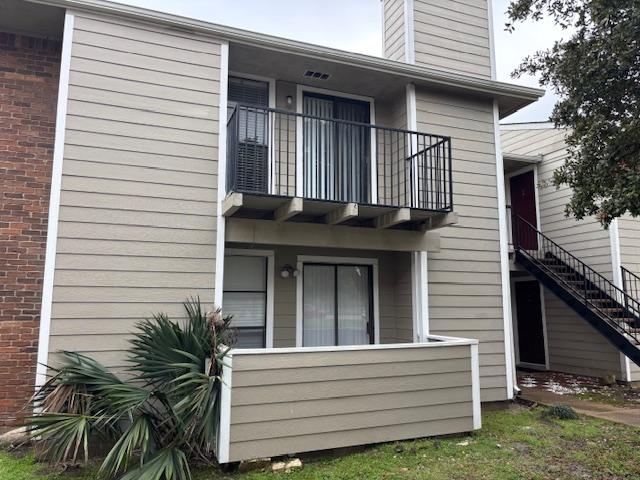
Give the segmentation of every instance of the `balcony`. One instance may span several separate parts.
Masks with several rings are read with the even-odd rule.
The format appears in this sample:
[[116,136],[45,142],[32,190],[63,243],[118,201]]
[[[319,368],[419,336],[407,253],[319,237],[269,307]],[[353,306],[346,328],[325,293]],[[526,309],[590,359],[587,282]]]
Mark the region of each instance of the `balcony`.
[[237,105],[229,116],[227,134],[227,197],[223,206],[225,216],[283,221],[340,224],[364,227],[426,230],[454,222],[451,169],[451,139],[447,137],[350,121],[296,113],[284,110]]

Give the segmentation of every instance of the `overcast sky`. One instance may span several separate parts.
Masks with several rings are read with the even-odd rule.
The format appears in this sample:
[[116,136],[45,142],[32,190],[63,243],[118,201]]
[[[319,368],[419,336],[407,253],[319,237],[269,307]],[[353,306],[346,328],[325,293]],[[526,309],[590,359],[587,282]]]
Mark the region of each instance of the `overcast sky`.
[[[125,3],[274,35],[372,55],[381,56],[382,44],[380,0],[143,0],[119,0]],[[537,87],[536,78],[511,79],[510,74],[526,54],[549,47],[560,34],[550,22],[543,22],[520,25],[514,34],[504,32],[505,12],[510,0],[493,0],[494,21],[496,40],[497,79]],[[507,121],[539,121],[548,119],[555,101],[555,96],[548,92],[540,101],[509,117]]]

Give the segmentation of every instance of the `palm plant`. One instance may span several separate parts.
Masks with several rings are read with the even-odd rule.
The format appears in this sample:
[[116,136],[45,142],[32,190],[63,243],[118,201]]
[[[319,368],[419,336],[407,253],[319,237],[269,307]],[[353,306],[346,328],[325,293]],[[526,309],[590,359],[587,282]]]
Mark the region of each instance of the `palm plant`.
[[230,317],[223,318],[220,311],[204,313],[199,299],[190,298],[184,304],[188,319],[181,324],[170,320],[165,314],[157,314],[137,325],[137,331],[128,350],[130,366],[126,380],[120,378],[92,358],[73,352],[61,352],[61,365],[50,369],[53,374],[32,400],[35,415],[27,419],[27,427],[40,441],[44,456],[57,463],[77,462],[81,455],[88,462],[91,438],[99,437],[111,447],[100,468],[100,473],[109,479],[122,475],[122,480],[185,480],[191,478],[189,464],[193,461],[212,462],[211,454],[218,430],[219,395],[224,357],[235,336],[230,326]]

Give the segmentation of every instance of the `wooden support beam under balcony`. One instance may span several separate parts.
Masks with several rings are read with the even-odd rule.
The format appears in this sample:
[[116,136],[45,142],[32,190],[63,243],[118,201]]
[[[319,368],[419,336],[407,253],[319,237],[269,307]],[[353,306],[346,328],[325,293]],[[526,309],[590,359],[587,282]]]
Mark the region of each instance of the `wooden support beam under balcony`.
[[348,203],[344,205],[339,207],[325,215],[324,222],[331,225],[335,225],[343,223],[353,218],[358,217],[358,204],[354,203]]
[[431,217],[426,219],[422,226],[421,231],[427,231],[445,227],[453,225],[458,223],[459,219],[458,214],[454,212],[444,214],[440,215]]
[[389,228],[402,223],[409,222],[411,219],[411,210],[408,208],[400,208],[393,211],[379,216],[374,219],[374,223],[376,228],[380,229],[384,229]]
[[303,199],[299,197],[294,197],[289,200],[275,211],[274,218],[277,222],[284,222],[297,215],[303,212]]
[[234,192],[228,195],[224,200],[222,206],[222,215],[226,217],[233,216],[243,205],[243,194]]

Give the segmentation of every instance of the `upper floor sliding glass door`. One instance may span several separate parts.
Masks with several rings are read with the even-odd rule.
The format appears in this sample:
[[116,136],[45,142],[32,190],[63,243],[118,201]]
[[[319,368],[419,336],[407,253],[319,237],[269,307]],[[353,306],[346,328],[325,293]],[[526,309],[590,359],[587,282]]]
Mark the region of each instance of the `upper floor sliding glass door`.
[[[303,113],[308,116],[303,119],[303,162],[304,194],[306,198],[346,202],[371,203],[371,133],[368,127],[359,124],[370,124],[370,105],[365,102],[311,93],[304,93],[303,102]],[[324,119],[341,120],[346,122],[329,122]]]

